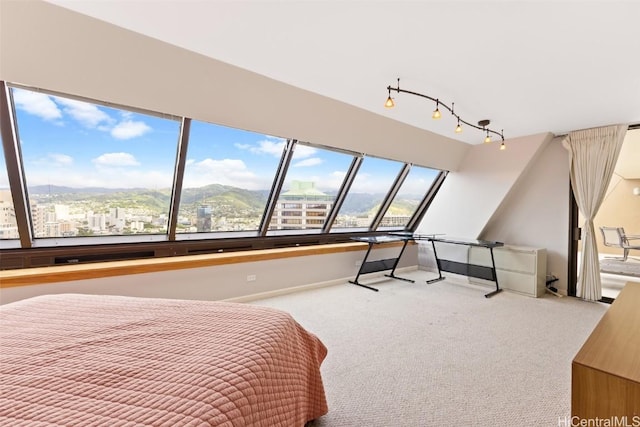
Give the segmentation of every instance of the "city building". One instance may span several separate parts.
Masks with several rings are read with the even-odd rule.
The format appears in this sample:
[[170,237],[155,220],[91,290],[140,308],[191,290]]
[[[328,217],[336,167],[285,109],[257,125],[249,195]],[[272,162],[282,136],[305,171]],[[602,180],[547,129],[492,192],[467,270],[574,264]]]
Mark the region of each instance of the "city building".
[[211,214],[212,216],[212,210],[211,206],[207,205],[202,205],[197,208],[196,223],[197,232],[207,232],[211,231],[212,221]]
[[314,182],[307,182],[294,180],[291,183],[290,189],[282,193],[279,198],[276,207],[270,226],[271,229],[311,229],[323,227],[327,216],[333,205],[334,196],[328,195],[316,189]]

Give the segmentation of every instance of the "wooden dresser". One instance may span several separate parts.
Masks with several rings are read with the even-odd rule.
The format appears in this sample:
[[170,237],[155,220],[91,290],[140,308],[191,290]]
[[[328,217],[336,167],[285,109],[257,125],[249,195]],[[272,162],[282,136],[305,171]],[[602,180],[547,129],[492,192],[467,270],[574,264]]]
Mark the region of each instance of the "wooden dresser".
[[628,282],[575,357],[572,364],[572,401],[571,412],[573,416],[585,419],[625,417],[630,424],[634,419],[640,420],[640,283]]

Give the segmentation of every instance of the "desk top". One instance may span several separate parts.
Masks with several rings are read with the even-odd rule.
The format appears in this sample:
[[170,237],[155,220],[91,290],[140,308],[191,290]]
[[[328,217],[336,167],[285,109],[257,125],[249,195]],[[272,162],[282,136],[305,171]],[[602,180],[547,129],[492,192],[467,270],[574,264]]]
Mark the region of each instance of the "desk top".
[[445,243],[466,245],[471,246],[477,246],[490,248],[504,246],[503,242],[492,241],[473,239],[450,237],[445,237],[445,235],[436,233],[430,234],[422,234],[407,232],[392,232],[388,235],[396,236],[400,236],[406,239],[419,240],[425,240]]
[[431,234],[414,233],[406,231],[400,231],[396,232],[389,232],[389,235],[395,236],[399,236],[409,240],[429,240],[438,236],[443,236],[444,234],[433,233]]
[[640,309],[640,283],[634,282],[627,282],[623,289],[604,315],[590,336],[575,357],[573,362],[640,383]]
[[378,235],[376,236],[358,236],[352,237],[349,239],[356,241],[374,244],[393,242],[411,240],[411,238],[409,237],[398,235]]
[[448,237],[432,237],[427,239],[436,242],[474,246],[485,247],[490,248],[504,246],[503,242],[492,241],[473,239],[462,238]]

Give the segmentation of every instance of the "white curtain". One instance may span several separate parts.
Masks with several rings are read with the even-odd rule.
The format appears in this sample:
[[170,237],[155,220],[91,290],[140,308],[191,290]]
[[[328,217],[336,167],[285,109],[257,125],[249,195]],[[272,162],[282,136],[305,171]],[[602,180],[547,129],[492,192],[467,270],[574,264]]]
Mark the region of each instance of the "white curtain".
[[611,126],[570,132],[563,141],[563,145],[569,152],[570,178],[572,187],[578,207],[585,220],[582,229],[582,253],[578,276],[576,296],[584,299],[596,301],[602,298],[599,260],[593,220],[603,200],[614,170],[627,129],[627,125]]

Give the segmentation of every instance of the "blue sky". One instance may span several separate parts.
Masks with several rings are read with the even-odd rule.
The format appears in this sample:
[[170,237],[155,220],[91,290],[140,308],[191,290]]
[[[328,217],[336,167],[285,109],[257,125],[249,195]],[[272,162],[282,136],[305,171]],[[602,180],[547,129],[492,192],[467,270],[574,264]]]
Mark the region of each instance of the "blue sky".
[[[180,123],[176,121],[22,89],[12,88],[24,166],[28,185],[61,185],[75,187],[94,186],[116,188],[167,188],[172,185]],[[186,188],[216,183],[235,186],[252,190],[262,190],[270,188],[285,143],[284,139],[237,129],[195,121],[192,124],[184,182]],[[298,145],[287,178],[314,181],[319,189],[327,191],[338,188],[351,161],[351,156],[308,146]],[[395,162],[370,159],[377,167],[364,171],[354,190],[366,192],[380,192],[400,165]],[[415,173],[416,179],[413,191],[424,191],[425,182],[431,183],[435,171],[420,168],[421,173]],[[0,175],[0,187],[7,187],[6,172]]]

